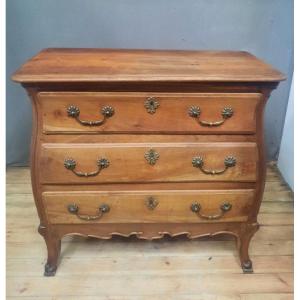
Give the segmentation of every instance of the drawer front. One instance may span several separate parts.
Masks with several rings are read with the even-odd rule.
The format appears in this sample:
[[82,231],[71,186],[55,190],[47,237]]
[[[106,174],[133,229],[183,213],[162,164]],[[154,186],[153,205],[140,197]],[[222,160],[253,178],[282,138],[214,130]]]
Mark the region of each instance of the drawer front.
[[233,222],[238,222],[247,221],[248,215],[251,209],[254,197],[254,190],[227,190],[229,191],[220,190],[216,191],[208,190],[203,191],[145,191],[115,192],[47,192],[43,193],[43,199],[46,209],[47,216],[50,223],[55,224],[74,224],[78,223],[82,224],[97,223],[150,223],[154,222],[167,223],[182,223]]
[[73,184],[138,182],[177,182],[200,181],[223,181],[254,182],[256,178],[257,148],[255,143],[211,143],[169,144],[160,143],[151,145],[139,144],[44,144],[42,147],[39,172],[42,184],[53,184],[58,183]]
[[38,97],[42,112],[43,132],[51,134],[60,133],[93,133],[97,132],[110,133],[115,132],[122,133],[157,132],[180,133],[229,133],[233,134],[244,133],[254,133],[256,129],[256,108],[261,98],[261,94],[252,93],[246,94],[237,93],[225,94],[182,94],[176,93],[172,94],[128,93],[118,93],[80,92],[76,93],[66,92],[41,92]]

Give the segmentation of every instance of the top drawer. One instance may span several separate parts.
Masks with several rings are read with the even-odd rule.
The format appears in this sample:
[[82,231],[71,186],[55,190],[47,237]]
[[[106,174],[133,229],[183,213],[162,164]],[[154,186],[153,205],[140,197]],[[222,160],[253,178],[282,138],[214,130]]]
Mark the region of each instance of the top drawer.
[[47,134],[74,133],[166,133],[182,134],[186,133],[201,134],[251,134],[256,132],[256,108],[261,98],[261,94],[255,93],[216,93],[202,94],[190,93],[186,94],[180,93],[126,93],[120,92],[112,93],[90,92],[40,92],[38,96],[38,101],[42,110],[43,132]]

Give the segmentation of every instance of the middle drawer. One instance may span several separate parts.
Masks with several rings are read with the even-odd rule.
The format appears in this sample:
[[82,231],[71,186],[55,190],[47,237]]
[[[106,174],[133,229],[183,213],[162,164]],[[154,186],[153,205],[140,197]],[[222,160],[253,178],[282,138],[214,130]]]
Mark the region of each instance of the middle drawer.
[[255,182],[256,178],[257,158],[257,148],[255,143],[190,143],[186,144],[180,143],[159,143],[155,144],[43,144],[42,148],[39,172],[42,184],[80,184],[99,183],[171,182],[217,181]]

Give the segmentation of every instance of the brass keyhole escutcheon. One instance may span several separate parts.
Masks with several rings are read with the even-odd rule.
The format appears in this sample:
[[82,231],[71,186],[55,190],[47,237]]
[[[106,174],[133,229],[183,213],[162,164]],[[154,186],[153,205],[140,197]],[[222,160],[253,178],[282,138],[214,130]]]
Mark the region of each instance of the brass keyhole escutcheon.
[[144,105],[146,109],[149,114],[153,114],[157,111],[156,110],[160,105],[158,101],[155,97],[149,97],[149,99],[148,97],[144,103]]
[[151,149],[147,151],[144,155],[145,158],[150,165],[155,165],[160,156],[158,152],[156,150],[152,149]]
[[154,197],[151,196],[147,198],[145,202],[147,207],[148,207],[149,210],[153,210],[157,207],[159,203]]

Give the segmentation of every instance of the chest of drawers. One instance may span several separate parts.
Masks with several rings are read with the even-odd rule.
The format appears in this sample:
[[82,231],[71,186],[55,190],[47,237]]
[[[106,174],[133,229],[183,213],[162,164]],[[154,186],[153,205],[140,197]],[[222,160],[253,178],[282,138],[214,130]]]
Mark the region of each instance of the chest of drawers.
[[134,235],[142,239],[153,239],[184,234],[191,238],[228,233],[235,236],[243,272],[252,272],[252,264],[248,254],[249,241],[258,229],[257,217],[264,189],[265,175],[265,160],[263,138],[263,110],[270,93],[284,78],[282,74],[246,52],[122,50],[96,49],[46,49],[23,65],[13,76],[13,80],[21,83],[26,89],[32,101],[33,111],[33,125],[31,161],[32,188],[40,221],[39,232],[44,238],[49,252],[44,275],[51,276],[56,272],[62,236],[74,234],[107,239],[115,235],[129,236]]

